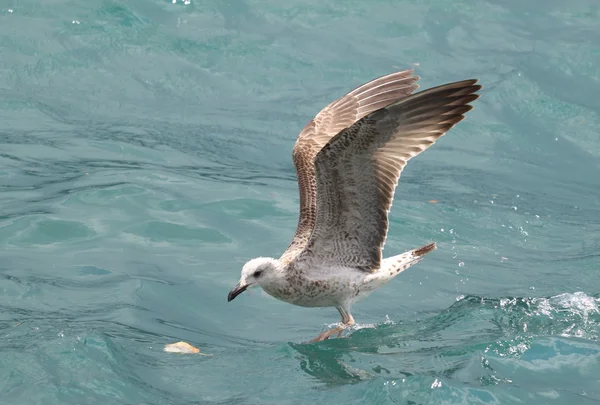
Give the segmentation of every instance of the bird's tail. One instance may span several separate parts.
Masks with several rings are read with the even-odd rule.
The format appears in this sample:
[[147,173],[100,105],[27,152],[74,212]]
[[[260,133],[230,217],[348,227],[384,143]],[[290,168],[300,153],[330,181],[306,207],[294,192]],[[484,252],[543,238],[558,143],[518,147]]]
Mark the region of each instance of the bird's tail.
[[389,272],[392,277],[414,265],[423,259],[425,255],[436,249],[436,244],[434,242],[409,251],[402,254],[387,258],[382,262],[381,270]]
[[433,242],[416,249],[414,249],[411,251],[414,256],[420,257],[424,256],[437,248],[436,244],[437,243]]

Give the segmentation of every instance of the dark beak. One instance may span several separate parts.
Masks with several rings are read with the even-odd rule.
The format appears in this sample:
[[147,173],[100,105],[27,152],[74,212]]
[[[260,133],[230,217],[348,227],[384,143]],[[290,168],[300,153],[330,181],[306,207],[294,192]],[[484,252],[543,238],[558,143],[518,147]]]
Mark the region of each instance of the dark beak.
[[248,285],[244,285],[242,286],[239,282],[229,293],[227,298],[228,302],[232,301],[234,299],[248,288]]

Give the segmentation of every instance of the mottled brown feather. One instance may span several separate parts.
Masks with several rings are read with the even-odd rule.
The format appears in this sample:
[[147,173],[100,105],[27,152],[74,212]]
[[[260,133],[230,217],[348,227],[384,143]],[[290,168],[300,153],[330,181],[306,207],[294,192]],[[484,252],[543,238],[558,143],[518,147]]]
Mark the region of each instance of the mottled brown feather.
[[365,116],[330,139],[315,157],[315,176],[304,181],[316,181],[316,215],[310,236],[301,253],[296,256],[294,263],[298,266],[352,267],[369,272],[379,269],[388,228],[388,215],[401,172],[409,160],[427,149],[456,124],[465,118],[464,114],[473,108],[468,104],[479,97],[476,92],[481,89],[476,80],[468,80],[435,87],[409,96]]
[[416,83],[420,77],[412,75],[413,69],[394,73],[380,77],[358,87],[342,97],[334,101],[321,110],[303,129],[300,133],[293,150],[292,156],[296,171],[299,189],[300,199],[299,219],[297,229],[291,243],[280,259],[284,262],[289,262],[299,253],[303,250],[312,232],[316,218],[316,184],[314,160],[316,156],[322,148],[331,138],[357,121],[376,110],[396,102],[409,95],[419,87]]

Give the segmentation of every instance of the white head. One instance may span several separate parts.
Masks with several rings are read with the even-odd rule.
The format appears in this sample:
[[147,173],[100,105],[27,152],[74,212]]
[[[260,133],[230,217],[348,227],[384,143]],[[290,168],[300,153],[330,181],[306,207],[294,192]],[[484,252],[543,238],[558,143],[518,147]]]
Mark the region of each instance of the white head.
[[261,286],[273,282],[279,275],[278,271],[279,263],[276,259],[265,257],[258,257],[247,262],[242,268],[240,281],[238,283],[228,294],[228,302],[236,298],[236,297],[247,289],[257,285]]

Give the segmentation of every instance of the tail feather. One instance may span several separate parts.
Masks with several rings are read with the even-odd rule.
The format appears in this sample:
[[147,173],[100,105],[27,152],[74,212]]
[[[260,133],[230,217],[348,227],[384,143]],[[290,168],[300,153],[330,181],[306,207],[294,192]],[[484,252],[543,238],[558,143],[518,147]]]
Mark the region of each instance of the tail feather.
[[436,243],[431,243],[406,252],[402,254],[390,257],[383,260],[380,267],[377,271],[370,274],[366,277],[364,282],[360,289],[360,298],[366,297],[374,290],[382,286],[410,267],[422,260],[426,254],[436,249]]
[[429,253],[437,248],[436,244],[437,243],[433,242],[416,249],[412,250],[413,255],[418,256],[423,256]]
[[393,277],[417,263],[421,261],[424,257],[424,256],[437,248],[435,242],[434,242],[406,252],[402,254],[384,259],[380,271],[387,272]]

